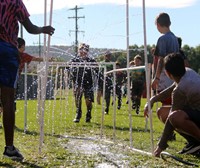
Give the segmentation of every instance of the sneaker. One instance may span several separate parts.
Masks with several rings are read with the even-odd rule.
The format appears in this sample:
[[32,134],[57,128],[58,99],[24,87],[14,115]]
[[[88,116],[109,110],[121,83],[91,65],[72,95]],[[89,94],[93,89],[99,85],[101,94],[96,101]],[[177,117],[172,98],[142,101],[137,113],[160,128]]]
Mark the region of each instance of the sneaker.
[[105,112],[103,113],[108,114],[109,112],[108,108],[105,108]]
[[121,106],[118,106],[117,109],[120,110],[121,108]]
[[73,122],[78,123],[79,123],[80,119],[79,118],[75,118],[73,121]]
[[179,152],[177,153],[182,154],[196,154],[194,153],[200,150],[200,145],[199,144],[197,145],[198,144],[189,143]]
[[140,106],[137,106],[136,109],[136,114],[138,115],[139,114]]
[[75,120],[74,118],[73,122],[78,123],[79,123],[80,119],[82,115],[82,111],[77,111],[76,113]]
[[91,118],[87,117],[86,119],[86,123],[90,123]]
[[13,146],[13,147],[12,151],[9,147],[5,147],[4,154],[3,152],[4,157],[9,158],[13,160],[22,161],[24,157],[22,155],[19,151],[18,149]]

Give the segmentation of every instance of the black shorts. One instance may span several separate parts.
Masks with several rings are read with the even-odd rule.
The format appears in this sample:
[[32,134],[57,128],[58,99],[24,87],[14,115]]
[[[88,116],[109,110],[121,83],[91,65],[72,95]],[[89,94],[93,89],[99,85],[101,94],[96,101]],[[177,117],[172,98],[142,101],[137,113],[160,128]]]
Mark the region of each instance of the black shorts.
[[74,90],[74,94],[76,98],[76,95],[80,95],[81,98],[84,93],[85,100],[86,99],[88,99],[92,102],[94,102],[94,90],[93,86],[89,87],[87,87],[75,86]]
[[184,110],[192,121],[200,128],[200,111],[187,108],[188,109],[184,109]]

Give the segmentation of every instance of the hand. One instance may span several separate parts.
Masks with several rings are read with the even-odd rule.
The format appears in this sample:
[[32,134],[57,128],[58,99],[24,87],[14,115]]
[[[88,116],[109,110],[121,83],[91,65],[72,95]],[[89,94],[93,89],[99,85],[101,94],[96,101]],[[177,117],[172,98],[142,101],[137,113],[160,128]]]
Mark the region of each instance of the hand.
[[46,34],[53,35],[55,30],[52,26],[45,26],[43,27],[42,28],[42,33]]
[[49,62],[52,62],[56,60],[53,58],[51,58],[50,57]]
[[[144,107],[144,117],[149,117],[149,114],[148,116],[149,112],[148,107],[148,102],[147,102]],[[150,106],[152,109],[154,102],[155,99],[153,98],[156,96],[152,96],[154,97],[151,97],[150,102]]]
[[148,117],[147,118],[149,117],[148,113],[149,115],[148,107],[148,103],[146,103],[144,107],[144,117]]
[[151,85],[152,89],[155,90],[157,89],[159,81],[158,79],[154,78]]
[[155,150],[154,151],[154,156],[156,157],[160,157],[160,155],[163,150],[161,149],[159,149],[161,148],[157,146]]

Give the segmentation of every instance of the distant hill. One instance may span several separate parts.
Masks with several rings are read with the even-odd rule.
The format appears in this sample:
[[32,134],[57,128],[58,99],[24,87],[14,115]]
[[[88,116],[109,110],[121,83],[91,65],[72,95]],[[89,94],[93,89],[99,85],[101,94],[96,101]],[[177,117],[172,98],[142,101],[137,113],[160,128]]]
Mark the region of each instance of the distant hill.
[[[49,57],[59,58],[60,59],[64,61],[68,61],[72,58],[74,57],[74,50],[73,46],[51,46],[49,52]],[[27,53],[34,56],[43,56],[43,50],[44,50],[43,46],[26,46],[26,53]],[[90,50],[89,54],[93,57],[97,57],[101,55],[106,51],[109,49],[103,48],[102,49],[96,48],[90,48]],[[116,51],[116,49],[111,49],[111,51]]]

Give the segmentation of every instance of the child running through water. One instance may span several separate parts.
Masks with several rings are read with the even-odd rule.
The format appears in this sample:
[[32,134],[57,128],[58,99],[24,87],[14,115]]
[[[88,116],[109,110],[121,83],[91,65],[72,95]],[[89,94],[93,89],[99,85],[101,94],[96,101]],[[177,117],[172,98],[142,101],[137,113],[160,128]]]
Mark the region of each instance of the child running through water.
[[[132,105],[132,109],[136,109],[136,114],[140,114],[139,113],[141,102],[141,97],[143,92],[145,80],[145,69],[133,69],[135,70],[131,70],[130,74],[131,82],[131,95]],[[134,58],[134,66],[141,66],[142,64],[142,57],[140,55],[136,55]]]

